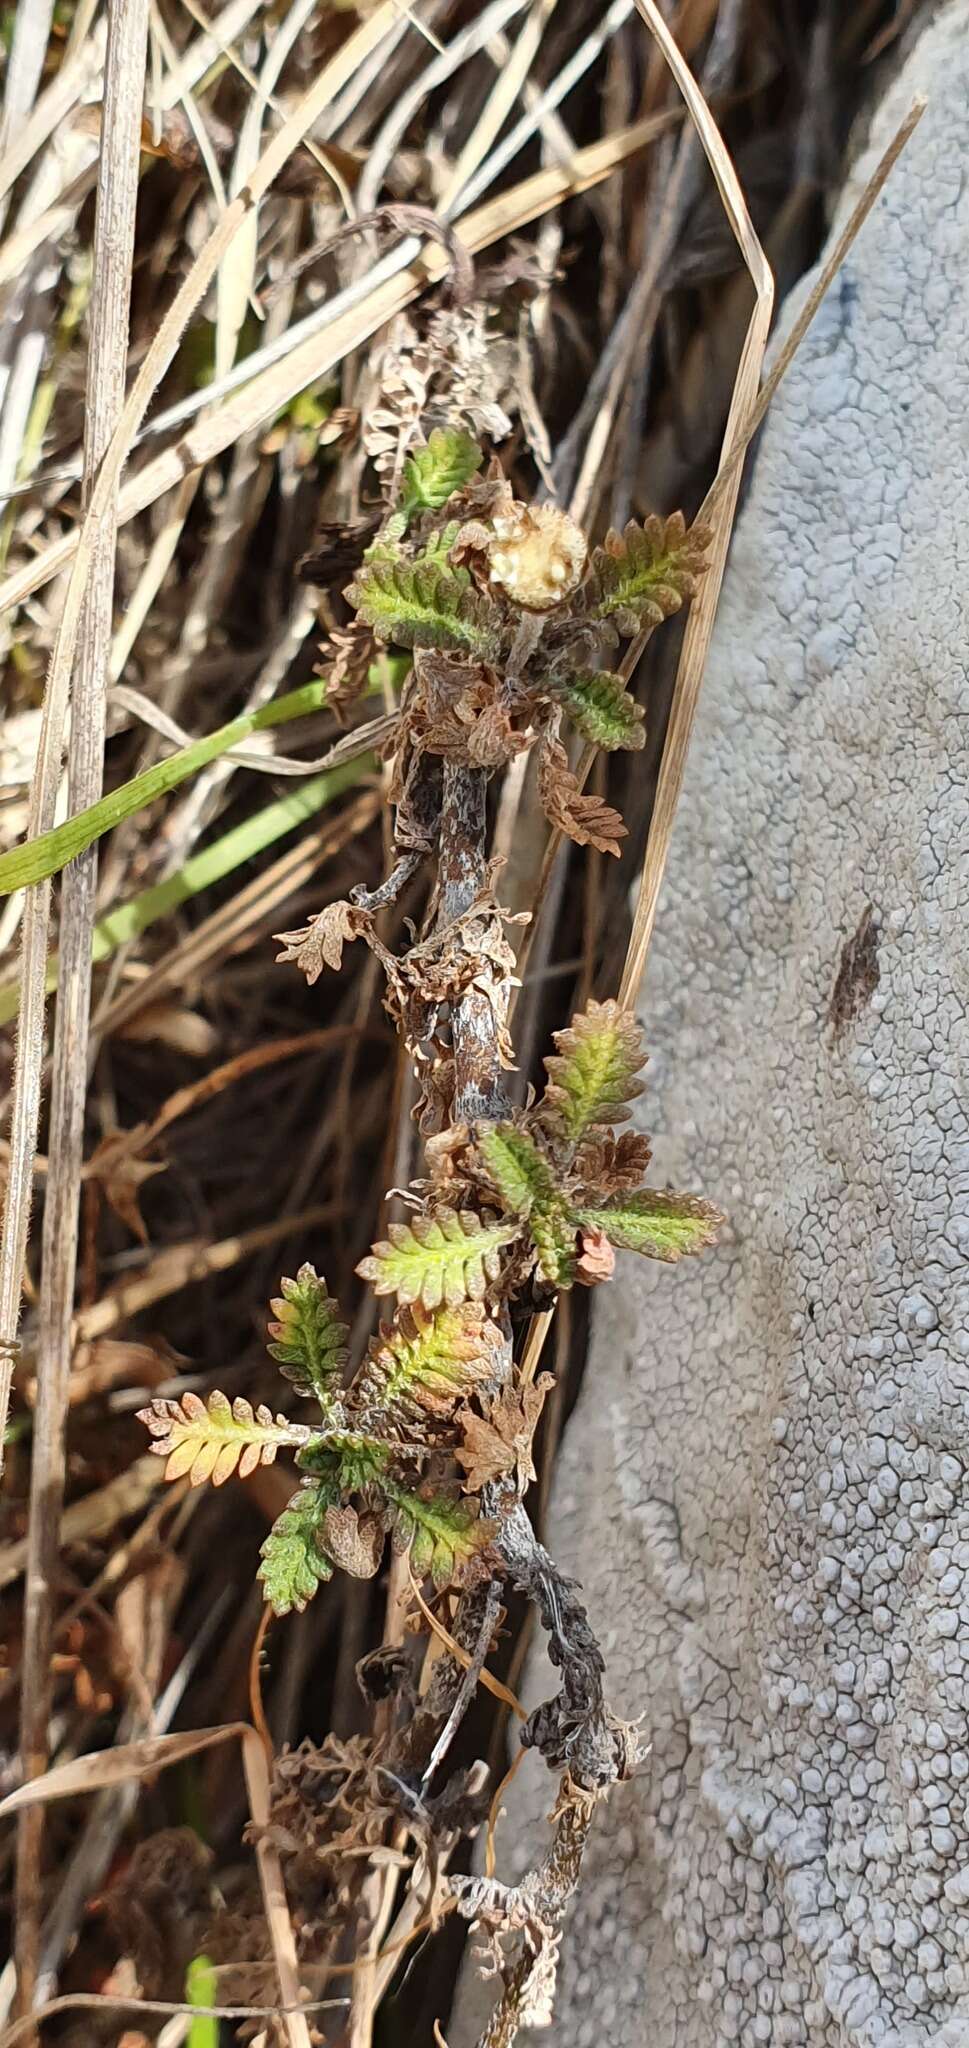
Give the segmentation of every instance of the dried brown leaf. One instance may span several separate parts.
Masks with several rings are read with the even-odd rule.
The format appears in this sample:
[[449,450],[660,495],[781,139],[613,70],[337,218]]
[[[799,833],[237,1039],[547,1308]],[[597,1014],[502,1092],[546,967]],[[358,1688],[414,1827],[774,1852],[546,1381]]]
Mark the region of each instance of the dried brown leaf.
[[615,1252],[603,1229],[584,1225],[578,1232],[578,1253],[575,1264],[575,1277],[580,1284],[591,1287],[611,1278],[615,1269]]
[[363,696],[368,687],[370,668],[375,659],[377,651],[373,633],[362,621],[354,619],[348,625],[333,629],[320,646],[320,662],[315,672],[327,681],[326,707],[340,717]]
[[367,912],[341,900],[330,905],[302,928],[274,935],[285,949],[276,957],[279,963],[295,963],[304,974],[310,987],[318,980],[325,966],[335,971],[340,970],[344,945],[369,932],[373,920]]
[[628,1192],[640,1188],[653,1155],[649,1137],[637,1132],[627,1132],[618,1136],[590,1133],[581,1146],[574,1161],[574,1172],[577,1180],[585,1187],[606,1193]]
[[144,1183],[167,1170],[165,1161],[152,1162],[137,1158],[137,1151],[148,1130],[147,1124],[128,1131],[111,1131],[106,1134],[85,1164],[83,1178],[96,1184],[118,1218],[142,1244],[147,1244],[148,1235],[140,1207],[140,1190]]
[[367,1579],[374,1577],[379,1568],[385,1541],[384,1529],[378,1517],[372,1514],[360,1514],[350,1505],[329,1507],[324,1516],[323,1531],[326,1550],[336,1564],[354,1578]]
[[540,802],[549,822],[579,845],[591,844],[596,850],[619,857],[619,841],[626,836],[627,829],[619,813],[598,796],[583,793],[576,777],[569,765],[566,751],[551,729],[547,729],[541,740],[538,759],[538,789]]
[[465,1492],[476,1493],[493,1481],[513,1475],[520,1495],[536,1477],[532,1456],[532,1442],[547,1392],[554,1383],[554,1375],[544,1373],[531,1383],[518,1388],[505,1387],[484,1418],[469,1409],[461,1411],[457,1419],[464,1430],[464,1443],[457,1447],[455,1455],[465,1469]]

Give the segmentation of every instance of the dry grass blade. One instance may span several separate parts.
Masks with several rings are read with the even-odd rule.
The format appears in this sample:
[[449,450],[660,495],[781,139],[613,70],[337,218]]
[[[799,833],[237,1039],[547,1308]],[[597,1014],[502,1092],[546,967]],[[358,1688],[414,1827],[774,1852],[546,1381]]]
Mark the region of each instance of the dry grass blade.
[[16,230],[7,237],[0,248],[0,285],[6,285],[21,276],[27,268],[29,258],[46,243],[55,243],[72,228],[79,208],[96,183],[96,171],[93,165],[88,165],[67,182],[57,198],[39,213],[26,219]]
[[142,627],[174,558],[180,538],[201,481],[201,472],[195,471],[186,476],[174,494],[170,509],[147,555],[134,592],[115,630],[109,665],[109,680],[113,684],[120,680]]
[[928,105],[923,97],[917,96],[882,156],[836,240],[785,339],[749,413],[728,461],[723,461],[697,515],[703,522],[714,517],[719,510],[733,470],[739,466],[746,450],[762,424],[780,384],[786,374],[826,296],[901,153],[912,136]]
[[558,0],[534,0],[527,21],[513,46],[475,125],[463,147],[440,200],[440,211],[446,219],[454,208],[462,191],[496,139],[527,78],[538,47]]
[[[83,603],[103,530],[113,514],[121,469],[152,394],[173,357],[185,325],[210,284],[238,227],[268,188],[306,132],[380,36],[393,15],[392,0],[387,0],[342,46],[264,152],[242,192],[227,209],[195,261],[152,342],[101,463],[79,537],[49,674],[30,814],[31,837],[51,825],[60,770],[60,752]],[[11,1366],[19,1322],[20,1288],[29,1217],[32,1175],[31,1166],[39,1117],[44,997],[51,888],[47,884],[29,892],[23,924],[20,1015],[9,1172],[0,1268],[0,1367],[6,1368],[0,1384],[0,1434],[6,1417]]]
[[[227,202],[221,174],[208,133],[191,90],[186,84],[178,95],[201,159],[205,167],[217,209],[222,210]],[[171,96],[171,80],[180,74],[178,59],[156,0],[151,0],[150,19],[153,43],[164,56],[168,69],[152,102],[160,123]]]
[[[16,135],[8,139],[0,160],[0,199],[5,201],[7,193],[53,134],[58,131],[101,68],[104,59],[105,25],[101,20],[73,56],[67,58],[48,87],[40,94],[30,115]],[[26,20],[28,9],[20,9],[20,15]]]
[[706,657],[708,651],[737,498],[744,455],[765,416],[778,387],[894,165],[921,118],[926,103],[918,98],[889,144],[817,278],[763,386],[758,391],[759,367],[751,358],[753,323],[737,379],[719,469],[698,516],[714,521],[715,539],[711,566],[688,618],[628,952],[619,990],[620,1000],[630,1005],[636,1001],[651,940]]
[[555,1310],[545,1310],[534,1316],[530,1322],[520,1368],[519,1377],[522,1385],[530,1384],[534,1378],[543,1352],[546,1336],[554,1318]]
[[691,605],[678,669],[645,862],[618,999],[631,1007],[640,985],[701,685],[722,583],[740,483],[740,463],[731,463],[757,395],[773,308],[774,288],[770,267],[754,229],[737,175],[709,108],[653,0],[636,0],[636,7],[657,41],[682,93],[718,187],[727,217],[757,294],[737,373],[723,441],[720,468],[733,464],[716,511],[711,558],[696,601]]
[[73,1327],[77,1340],[91,1341],[108,1334],[135,1314],[192,1283],[232,1268],[253,1252],[333,1221],[336,1212],[333,1203],[316,1205],[295,1215],[277,1218],[250,1231],[213,1242],[199,1238],[160,1251],[141,1274],[125,1278],[76,1315]]
[[480,164],[498,135],[528,75],[533,60],[558,0],[534,0],[529,16],[483,109],[478,122],[464,146],[441,204],[443,213],[450,211],[467,181]]
[[[20,1733],[22,1767],[27,1777],[38,1775],[46,1763],[51,1686],[51,1638],[60,1514],[64,1495],[65,1453],[88,1043],[92,936],[97,876],[97,851],[93,847],[68,869],[63,889],[60,990],[56,1013],[51,1111],[51,1160],[44,1216],[40,1313],[40,1364],[32,1462]],[[123,407],[148,19],[148,0],[115,0],[108,13],[104,116],[95,226],[86,417],[84,499],[90,505],[97,475]],[[78,658],[68,756],[69,802],[78,810],[96,801],[101,791],[105,720],[104,678],[110,646],[117,524],[116,485],[94,532],[85,600],[78,627]],[[16,1891],[19,1995],[26,2009],[31,2004],[39,1959],[42,1815],[34,1810],[19,1829]],[[4,1249],[10,1284],[17,1284],[25,1249],[29,1192],[24,1190],[24,1155],[11,1162],[11,1194],[27,1192]],[[23,945],[46,949],[46,933],[28,907]],[[41,1046],[21,1038],[26,1064],[40,1067]],[[9,1387],[0,1385],[0,1436],[5,1426]]]
[[243,1726],[240,1730],[244,1768],[251,1816],[256,1834],[256,1856],[265,1915],[270,1935],[282,2003],[290,2009],[283,2023],[289,2048],[312,2048],[307,2020],[299,2010],[300,1987],[295,1937],[278,1850],[270,1834],[271,1806],[270,1769],[261,1737],[254,1728]]
[[465,61],[483,47],[524,7],[525,0],[490,0],[490,5],[479,11],[413,82],[407,91],[397,100],[376,137],[361,177],[357,198],[361,213],[369,212],[376,204],[387,171],[409,124],[431,93],[454,74]]
[[[726,214],[760,302],[772,305],[774,286],[770,267],[755,231],[735,168],[710,109],[654,0],[635,0],[636,7],[658,44],[683,97],[719,190]],[[742,364],[737,379],[739,385],[743,372]]]
[[236,1723],[208,1729],[179,1732],[140,1740],[75,1758],[48,1771],[42,1778],[22,1784],[0,1801],[0,1820],[33,1807],[121,1785],[139,1777],[146,1777],[234,1737],[251,1738],[254,1732],[247,1724]]
[[[262,92],[266,102],[284,119],[285,111],[267,82],[266,74],[260,81],[240,55],[230,35],[223,25],[228,14],[226,9],[226,14],[220,18],[219,51],[257,95]],[[349,218],[353,211],[352,195],[346,181],[338,154],[320,145],[308,134],[303,141],[303,148],[318,164],[325,179],[333,185]],[[206,16],[195,0],[182,0],[187,10],[209,36],[211,29]],[[334,109],[331,105],[324,120],[332,121]],[[253,0],[247,0],[249,12],[254,12]],[[357,77],[366,69],[365,65],[358,68]],[[371,61],[379,52],[379,44],[376,51],[371,53]],[[420,24],[415,20],[412,25],[419,30]]]
[[270,1777],[262,1743],[256,1730],[246,1723],[231,1723],[216,1728],[152,1737],[74,1759],[47,1772],[44,1777],[22,1785],[0,1803],[0,1818],[61,1799],[116,1786],[141,1778],[234,1738],[240,1739],[252,1825],[258,1830],[256,1852],[264,1910],[272,1942],[282,2003],[288,2010],[284,2021],[289,2048],[311,2048],[308,2026],[300,2006],[300,1990],[294,1938],[278,1854],[267,1833],[270,1816]]
[[559,105],[596,61],[603,49],[622,26],[632,11],[633,0],[612,0],[612,4],[549,85],[535,99],[524,116],[516,123],[470,180],[460,197],[458,212],[463,213],[500,174],[528,142],[541,125],[543,117]]
[[[231,403],[218,405],[219,388],[206,386],[191,409],[212,408],[205,418],[182,435],[178,445],[150,461],[122,488],[118,513],[124,523],[182,482],[186,475],[213,459],[242,434],[280,412],[298,394],[353,351],[446,271],[447,259],[432,245],[415,261],[416,240],[410,240],[372,271],[370,285],[354,286],[294,328],[271,350],[255,352],[231,376],[244,386]],[[619,167],[647,148],[673,124],[669,115],[650,116],[609,137],[578,151],[569,169],[556,166],[542,170],[463,218],[460,239],[475,254],[607,178]],[[44,547],[29,564],[0,583],[0,614],[13,608],[72,563],[79,547],[77,532]],[[176,425],[173,413],[155,424]]]
[[[165,81],[161,97],[162,107],[169,107],[189,94],[232,44],[246,29],[261,5],[261,0],[230,0],[214,20],[205,25],[203,33],[191,43]],[[191,7],[187,10],[195,16],[195,10]]]
[[[254,206],[235,236],[220,265],[218,274],[215,355],[216,376],[223,376],[231,367],[254,285],[259,235],[259,208]],[[293,43],[308,24],[316,0],[295,0],[277,28],[240,133],[229,186],[233,196],[238,195],[258,160],[264,116]]]
[[489,1878],[494,1876],[497,1864],[495,1838],[498,1822],[501,1816],[503,1799],[506,1791],[523,1763],[526,1753],[522,1747],[518,1749],[511,1764],[500,1781],[493,1796],[488,1816],[485,1852],[485,1875]]
[[0,119],[0,148],[5,152],[12,135],[16,134],[33,106],[46,55],[54,13],[53,0],[34,0],[34,4],[16,10],[4,85],[3,110]]

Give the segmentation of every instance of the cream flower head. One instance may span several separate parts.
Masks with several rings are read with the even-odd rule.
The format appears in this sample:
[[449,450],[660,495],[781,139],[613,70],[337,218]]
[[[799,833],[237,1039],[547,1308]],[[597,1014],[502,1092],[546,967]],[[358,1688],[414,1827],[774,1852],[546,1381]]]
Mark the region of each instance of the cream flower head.
[[587,543],[580,529],[567,514],[547,504],[532,508],[515,502],[507,510],[498,511],[493,520],[493,536],[488,553],[490,579],[520,606],[538,612],[548,611],[572,595],[582,578],[587,558]]

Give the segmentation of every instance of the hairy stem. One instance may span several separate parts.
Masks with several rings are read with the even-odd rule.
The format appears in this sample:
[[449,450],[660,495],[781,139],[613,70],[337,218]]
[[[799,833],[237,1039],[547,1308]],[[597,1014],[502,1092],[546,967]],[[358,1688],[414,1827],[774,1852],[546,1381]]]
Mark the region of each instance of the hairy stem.
[[545,2023],[554,1991],[560,1933],[567,1908],[579,1885],[584,1851],[597,1803],[596,1796],[580,1790],[567,1775],[561,1787],[555,1813],[553,1841],[542,1865],[513,1888],[493,1879],[453,1878],[450,1883],[465,1917],[527,1927],[529,1932],[513,1962],[502,1969],[503,1991],[478,2041],[477,2048],[512,2048],[522,2025]]
[[[451,925],[470,909],[486,884],[486,819],[487,771],[446,761],[444,765],[439,844],[440,907],[439,929]],[[508,1104],[503,1085],[496,1018],[489,998],[473,986],[463,994],[452,1016],[452,1038],[455,1064],[454,1121],[469,1123],[481,1118],[497,1120],[507,1113]]]

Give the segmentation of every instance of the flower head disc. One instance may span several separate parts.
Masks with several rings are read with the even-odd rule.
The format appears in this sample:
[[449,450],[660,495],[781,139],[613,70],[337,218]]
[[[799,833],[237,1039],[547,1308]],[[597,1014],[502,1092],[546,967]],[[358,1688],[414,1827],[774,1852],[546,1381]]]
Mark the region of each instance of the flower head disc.
[[581,530],[567,514],[549,505],[533,507],[516,503],[496,514],[493,523],[494,536],[488,553],[490,580],[523,608],[539,612],[548,611],[572,595],[580,583],[587,561],[587,545]]

